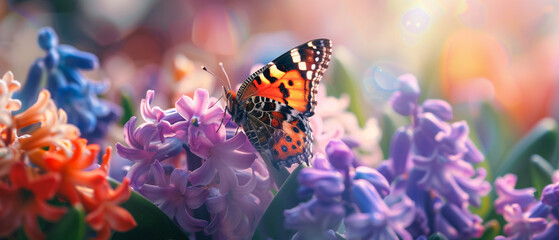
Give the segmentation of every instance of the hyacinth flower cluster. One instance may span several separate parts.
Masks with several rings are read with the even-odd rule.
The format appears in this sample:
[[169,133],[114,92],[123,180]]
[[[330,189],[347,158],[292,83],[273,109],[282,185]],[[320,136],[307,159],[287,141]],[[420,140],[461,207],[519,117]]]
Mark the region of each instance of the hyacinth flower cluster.
[[39,30],[38,41],[40,48],[46,52],[45,56],[39,58],[31,65],[26,82],[21,91],[13,96],[22,101],[22,110],[27,109],[33,102],[43,86],[50,92],[56,105],[68,113],[68,122],[78,127],[82,137],[93,143],[101,143],[109,131],[109,126],[119,119],[122,111],[119,106],[109,101],[100,99],[96,96],[105,92],[108,88],[108,82],[97,82],[91,81],[81,74],[80,70],[92,70],[98,67],[98,58],[93,54],[81,51],[70,45],[59,44],[58,36],[51,27],[45,27]]
[[197,89],[193,97],[183,96],[175,103],[175,107],[164,110],[156,106],[152,107],[151,102],[154,96],[154,91],[147,91],[146,98],[141,101],[141,117],[144,122],[136,126],[137,118],[133,116],[124,126],[125,145],[117,143],[116,148],[120,156],[133,162],[127,174],[131,181],[131,186],[157,206],[184,231],[198,238],[212,237],[216,239],[248,239],[253,233],[260,219],[272,198],[271,189],[272,183],[263,160],[257,157],[256,152],[243,132],[236,132],[237,128],[229,121],[229,117],[216,99],[210,98],[207,90]]
[[318,153],[324,153],[325,148],[331,139],[340,139],[353,149],[360,161],[369,165],[373,165],[382,160],[382,151],[378,143],[379,143],[382,133],[375,118],[368,118],[362,128],[355,114],[347,110],[351,101],[347,94],[343,94],[338,98],[327,95],[326,87],[320,84],[318,88],[317,101],[318,103],[315,110],[315,115],[309,119],[313,130],[314,143],[313,148],[313,152]]
[[540,240],[556,238],[559,234],[559,171],[555,171],[553,183],[546,186],[542,191],[541,197],[538,201],[534,196],[536,189],[531,187],[522,189],[514,189],[518,178],[513,174],[508,174],[495,180],[495,186],[498,197],[494,203],[496,212],[502,215],[507,223],[503,228],[505,236],[499,236],[495,239],[503,240],[524,239],[535,239]]
[[284,212],[286,228],[298,230],[292,239],[340,239],[336,232],[342,223],[345,225],[345,238],[350,239],[412,239],[411,234],[405,229],[412,223],[415,210],[413,202],[405,195],[401,189],[391,188],[386,178],[376,169],[361,165],[351,149],[342,140],[330,140],[325,149],[325,155],[320,153],[315,155],[312,167],[302,169],[298,176],[298,181],[301,186],[298,192],[300,198],[311,196],[310,200]]
[[453,117],[451,105],[442,100],[428,99],[421,104],[417,103],[421,92],[416,79],[413,75],[407,74],[399,77],[399,88],[392,96],[390,104],[398,114],[411,117],[411,124],[397,129],[392,138],[390,148],[389,159],[382,162],[378,169],[394,187],[398,185],[415,204],[414,222],[406,229],[413,237],[428,236],[438,232],[450,239],[468,239],[480,237],[484,230],[481,217],[470,212],[469,206],[479,207],[482,196],[486,195],[491,189],[490,185],[485,179],[487,174],[485,169],[481,167],[475,169],[473,165],[481,162],[485,159],[469,137],[469,127],[465,121],[449,123]]
[[[72,207],[85,212],[85,221],[92,231],[88,236],[98,239],[108,239],[111,235],[111,230],[127,231],[136,226],[136,222],[129,212],[118,205],[130,198],[131,190],[126,179],[118,188],[113,189],[106,180],[110,153],[109,147],[101,165],[97,164],[97,157],[100,147],[95,144],[87,144],[87,140],[80,138],[78,129],[67,122],[66,111],[57,108],[48,91],[44,90],[39,93],[37,101],[24,111],[16,114],[21,106],[21,101],[12,98],[13,93],[20,88],[19,82],[15,81],[12,72],[7,72],[0,81],[0,126],[1,132],[0,153],[0,238],[11,238],[19,234],[18,228],[30,239],[46,239],[46,225],[40,222],[57,223]],[[24,236],[16,236],[23,240]]]

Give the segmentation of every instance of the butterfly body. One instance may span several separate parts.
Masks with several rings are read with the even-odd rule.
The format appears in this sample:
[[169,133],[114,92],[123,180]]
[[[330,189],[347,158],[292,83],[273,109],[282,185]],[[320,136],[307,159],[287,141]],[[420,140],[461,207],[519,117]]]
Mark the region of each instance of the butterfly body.
[[307,119],[314,114],[313,110],[317,103],[316,96],[319,82],[325,70],[328,66],[331,54],[331,41],[326,39],[317,39],[298,46],[287,52],[249,76],[243,83],[236,94],[233,90],[225,91],[227,102],[227,109],[235,123],[242,127],[253,146],[259,151],[262,157],[269,160],[278,169],[284,166],[288,167],[296,163],[307,162],[312,155],[312,130]]

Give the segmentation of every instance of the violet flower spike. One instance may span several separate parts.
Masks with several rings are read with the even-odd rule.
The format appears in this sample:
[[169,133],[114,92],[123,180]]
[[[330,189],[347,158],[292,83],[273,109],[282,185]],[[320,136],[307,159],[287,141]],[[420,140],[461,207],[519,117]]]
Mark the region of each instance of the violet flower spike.
[[124,125],[124,138],[129,148],[119,143],[116,144],[117,153],[122,157],[133,162],[127,175],[131,180],[130,186],[137,188],[141,186],[147,180],[149,171],[154,160],[162,161],[170,157],[178,155],[183,149],[182,144],[177,138],[168,138],[163,144],[159,137],[160,135],[156,125],[147,123],[142,124],[135,129],[134,128],[137,119],[133,117]]
[[555,208],[559,207],[559,183],[553,183],[555,184],[550,184],[545,187],[542,191],[541,199],[543,203]]
[[[193,98],[184,96],[175,103],[177,113],[185,120],[172,125],[172,129],[183,142],[189,145],[191,151],[202,158],[207,158],[209,153],[209,149],[213,146],[213,142],[222,142],[225,137],[225,127],[220,127],[222,120],[224,124],[228,122],[228,116],[217,102],[215,105],[210,99],[207,90],[201,89],[197,89]],[[222,118],[226,116],[227,119]]]
[[197,232],[203,230],[208,224],[207,220],[195,219],[193,210],[202,206],[210,192],[206,189],[201,187],[192,186],[188,186],[188,181],[189,173],[181,169],[174,169],[168,181],[164,171],[159,161],[155,161],[151,170],[156,185],[147,184],[143,185],[138,191],[145,197],[151,201],[157,206],[171,219],[175,221],[184,231],[193,232]]
[[[202,165],[202,166],[192,172],[190,176],[190,180],[193,185],[206,185],[211,182],[218,171],[225,170],[230,168],[241,169],[247,169],[252,165],[256,158],[256,154],[254,150],[250,151],[243,150],[248,148],[245,146],[250,143],[244,133],[240,133],[230,139],[225,140],[225,131],[218,131],[217,134],[214,130],[207,132],[212,135],[207,136],[207,141],[204,145],[209,147],[203,151],[208,155],[200,156],[206,159]],[[219,126],[213,126],[217,128]]]
[[[327,156],[317,153],[313,159],[313,167],[302,169],[298,177],[300,185],[299,194],[303,196],[309,194],[313,195],[312,199],[284,212],[285,220],[284,224],[286,228],[298,230],[293,239],[336,239],[334,232],[344,218],[348,239],[360,238],[369,239],[388,239],[400,237],[407,239],[413,239],[405,228],[414,220],[413,202],[403,194],[400,198],[394,196],[390,197],[390,186],[385,177],[378,171],[365,166],[355,166],[355,157],[349,147],[342,140],[333,139],[327,145],[326,150]],[[351,209],[358,212],[346,217],[347,209]],[[382,197],[386,196],[391,199],[389,206]]]
[[519,204],[515,204],[510,205],[506,205],[503,209],[503,216],[508,223],[504,226],[504,233],[509,237],[506,239],[530,239],[535,234],[542,233],[545,229],[548,221],[544,218],[539,217],[537,218],[532,218],[527,214],[523,212]]
[[316,197],[307,202],[301,203],[294,208],[283,211],[285,219],[284,226],[289,229],[293,229],[298,230],[292,239],[337,239],[332,229],[338,225],[342,220],[346,212],[341,202],[326,204],[322,203]]
[[229,239],[233,237],[249,238],[251,233],[256,229],[257,221],[264,212],[267,206],[260,205],[261,201],[252,193],[256,188],[257,180],[252,169],[245,179],[241,175],[237,175],[233,168],[222,168],[219,172],[220,180],[218,192],[214,191],[207,199],[206,204],[208,210],[214,217],[204,231],[209,234],[217,234],[217,239]]
[[[499,214],[503,214],[505,206],[509,205],[516,204],[524,211],[531,205],[536,201],[534,194],[537,190],[535,188],[531,188],[517,189],[514,188],[516,184],[517,180],[517,176],[513,174],[507,174],[502,177],[498,177],[495,181],[495,185],[496,191],[498,198],[494,201],[495,211]],[[542,196],[543,197],[546,191],[544,189]]]
[[[337,162],[335,159],[327,159],[322,153],[317,153],[313,158],[314,165],[310,168],[304,168],[299,172],[298,180],[301,185],[299,193],[305,195],[309,193],[315,195],[312,199],[305,203],[301,203],[294,208],[284,211],[285,220],[284,225],[286,228],[298,230],[293,239],[310,239],[314,238],[331,239],[336,239],[331,230],[341,222],[346,212],[343,203],[342,195],[346,189],[346,184],[344,175],[345,172],[338,169],[331,165],[331,161]],[[341,141],[328,145],[331,149],[326,151],[336,156],[341,156],[342,160],[336,163],[340,166],[349,170],[344,163],[348,163],[348,158],[352,156],[342,153],[346,149],[340,146]]]
[[484,228],[482,225],[482,219],[478,216],[471,213],[467,209],[461,208],[453,204],[445,203],[439,210],[435,219],[436,229],[450,239],[464,239],[479,238],[483,234]]
[[386,204],[373,186],[369,182],[362,180],[354,180],[351,192],[354,200],[360,211],[347,217],[345,221],[348,239],[396,239],[400,238],[406,240],[410,240],[414,238],[404,229],[409,226],[413,220],[414,210],[413,203],[408,197],[403,197],[401,201],[390,206]]
[[[487,194],[490,190],[490,184],[484,180],[486,173],[482,170],[477,170],[478,178],[471,179],[476,173],[471,164],[465,161],[462,157],[468,150],[466,146],[467,135],[469,130],[465,122],[456,122],[449,126],[431,113],[424,113],[419,122],[419,129],[414,131],[414,136],[423,136],[413,140],[417,146],[419,139],[427,141],[420,143],[423,145],[418,147],[418,151],[422,146],[426,155],[417,156],[413,159],[414,163],[414,167],[425,171],[425,175],[418,184],[425,189],[433,189],[437,191],[449,201],[460,206],[467,202],[475,206],[479,205],[481,195]],[[472,181],[476,182],[476,185],[467,183]]]
[[406,74],[399,77],[398,79],[400,82],[399,87],[399,91],[395,92],[390,100],[391,105],[396,112],[404,116],[408,116],[414,114],[417,109],[417,102],[421,91],[420,90],[418,85],[417,80],[412,74]]
[[210,101],[209,94],[206,89],[197,89],[194,94],[193,98],[187,97],[189,96],[184,96],[177,101],[175,105],[178,113],[188,122],[190,123],[189,127],[199,127],[203,128],[206,126],[214,124],[220,124],[223,119],[224,115],[224,111],[219,103],[215,103],[215,101]]
[[415,237],[426,235],[439,231],[451,238],[459,237],[472,238],[480,235],[484,228],[480,217],[469,212],[468,205],[479,206],[481,202],[481,197],[489,192],[491,187],[485,179],[488,171],[481,167],[475,169],[472,164],[482,162],[484,157],[468,136],[469,128],[465,121],[448,123],[453,117],[452,106],[443,100],[429,99],[420,104],[418,102],[420,91],[416,78],[412,75],[407,74],[399,77],[400,84],[398,89],[391,98],[391,105],[396,112],[404,116],[410,116],[412,124],[400,128],[395,132],[390,147],[391,151],[389,160],[380,164],[379,170],[395,187],[405,189],[405,193],[415,204],[414,219],[407,231]]

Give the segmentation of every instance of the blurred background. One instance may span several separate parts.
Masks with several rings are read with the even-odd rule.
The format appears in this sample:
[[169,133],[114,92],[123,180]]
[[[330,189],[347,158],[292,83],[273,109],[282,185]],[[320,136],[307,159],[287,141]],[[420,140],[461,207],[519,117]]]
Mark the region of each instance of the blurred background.
[[[423,91],[422,98],[443,98],[455,106],[455,119],[473,119],[472,125],[486,113],[484,106],[490,107],[499,120],[488,126],[505,128],[498,134],[510,136],[512,143],[545,116],[557,117],[559,82],[559,1],[555,0],[404,0],[360,0],[356,1],[316,0],[261,1],[105,0],[10,0],[0,2],[0,72],[13,71],[17,79],[23,82],[33,61],[45,53],[37,46],[37,30],[44,26],[52,26],[59,36],[60,42],[96,54],[101,63],[97,70],[83,73],[94,81],[108,80],[111,84],[110,90],[102,97],[120,103],[120,96],[127,94],[137,105],[148,89],[156,90],[155,104],[164,108],[172,106],[181,94],[190,94],[198,87],[209,89],[216,98],[220,96],[222,83],[199,69],[203,64],[217,75],[225,78],[218,65],[222,61],[233,84],[241,83],[259,64],[265,64],[296,45],[315,38],[330,38],[334,45],[334,63],[324,79],[329,95],[338,96],[347,92],[351,97],[351,110],[355,112],[362,124],[369,116],[381,119],[386,107],[387,98],[395,87],[395,80],[400,74],[413,73],[419,80]],[[482,121],[477,129],[483,135],[489,121]],[[486,141],[484,149],[492,147]],[[495,139],[485,136],[488,142]]]

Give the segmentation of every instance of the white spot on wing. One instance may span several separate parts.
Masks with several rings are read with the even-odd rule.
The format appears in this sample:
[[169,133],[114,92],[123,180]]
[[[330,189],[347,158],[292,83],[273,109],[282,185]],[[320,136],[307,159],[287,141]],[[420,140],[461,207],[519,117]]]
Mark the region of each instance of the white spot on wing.
[[310,80],[312,79],[312,71],[307,71],[306,76],[307,74],[307,79]]
[[306,69],[307,71],[306,63],[304,62],[299,62],[298,65],[299,70],[305,71]]
[[292,61],[295,63],[301,62],[301,58],[297,50],[298,49],[292,49],[291,52]]

